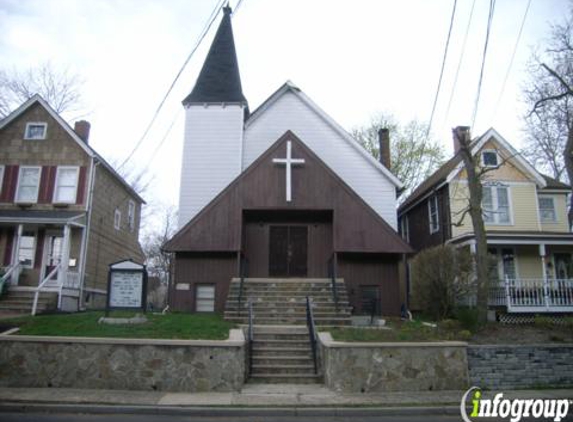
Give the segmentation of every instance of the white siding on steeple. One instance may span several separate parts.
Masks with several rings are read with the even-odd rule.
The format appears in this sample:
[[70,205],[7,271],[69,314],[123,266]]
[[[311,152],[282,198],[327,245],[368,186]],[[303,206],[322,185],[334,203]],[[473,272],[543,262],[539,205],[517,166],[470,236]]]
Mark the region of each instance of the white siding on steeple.
[[188,222],[235,178],[241,172],[241,155],[244,115],[244,108],[240,105],[191,105],[186,108],[186,115],[180,189],[179,210],[179,229]]
[[291,91],[287,91],[261,112],[259,116],[246,127],[244,136],[243,171],[289,129],[298,137],[319,157],[392,227],[397,230],[396,203],[396,185],[351,144],[326,120],[319,113]]

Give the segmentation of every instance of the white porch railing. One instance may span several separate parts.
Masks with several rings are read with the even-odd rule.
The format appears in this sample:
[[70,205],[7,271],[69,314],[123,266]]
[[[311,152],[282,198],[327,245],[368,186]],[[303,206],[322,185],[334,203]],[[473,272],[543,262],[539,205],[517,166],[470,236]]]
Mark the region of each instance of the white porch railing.
[[[31,315],[36,315],[39,296],[42,289],[44,289],[51,279],[57,276],[59,270],[61,266],[61,262],[58,265],[54,267],[50,273],[46,276],[38,286],[35,291],[34,299],[32,308]],[[58,306],[60,306],[61,296],[61,286],[59,290],[59,295]]]
[[19,276],[20,268],[20,264],[19,262],[16,264],[11,266],[5,267],[5,272],[3,275],[0,279],[0,294],[2,294],[5,285],[7,281],[11,278],[16,278],[16,280]]
[[504,303],[499,302],[500,305],[506,305],[508,312],[573,312],[573,279],[506,279],[503,283],[503,289],[505,292],[505,299]]

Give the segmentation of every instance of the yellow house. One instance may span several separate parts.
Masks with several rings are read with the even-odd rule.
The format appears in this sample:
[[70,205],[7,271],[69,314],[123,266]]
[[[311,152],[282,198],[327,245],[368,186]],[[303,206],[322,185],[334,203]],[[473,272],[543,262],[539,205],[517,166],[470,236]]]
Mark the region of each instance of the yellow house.
[[[483,172],[481,177],[483,192],[482,208],[490,254],[496,257],[497,265],[493,266],[490,299],[490,306],[503,308],[508,312],[573,312],[573,235],[570,230],[567,215],[567,200],[572,187],[540,173],[493,128],[472,141],[472,152],[476,157]],[[462,247],[475,248],[475,237],[470,216],[467,211],[469,195],[467,177],[457,145],[454,145],[456,154],[413,192],[398,209],[398,216],[401,233],[417,251],[440,244],[452,244]]]

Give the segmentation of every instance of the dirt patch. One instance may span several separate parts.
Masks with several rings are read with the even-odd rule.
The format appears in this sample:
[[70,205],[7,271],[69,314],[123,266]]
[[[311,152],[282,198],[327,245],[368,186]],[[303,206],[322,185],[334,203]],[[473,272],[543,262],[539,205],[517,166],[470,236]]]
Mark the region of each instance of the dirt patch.
[[545,327],[541,327],[533,325],[509,325],[497,323],[493,324],[489,324],[472,336],[470,343],[477,344],[544,344],[551,343],[555,344],[564,343],[573,343],[573,328],[556,325]]

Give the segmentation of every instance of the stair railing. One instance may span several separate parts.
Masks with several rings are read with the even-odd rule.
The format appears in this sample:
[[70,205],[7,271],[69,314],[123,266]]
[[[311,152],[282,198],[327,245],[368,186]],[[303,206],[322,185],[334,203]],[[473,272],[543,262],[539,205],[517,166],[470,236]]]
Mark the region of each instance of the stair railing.
[[[35,290],[35,292],[33,304],[31,314],[32,316],[36,315],[37,310],[37,306],[40,293],[47,283],[51,279],[57,274],[61,266],[61,262],[57,265],[53,269],[44,279],[38,286]],[[61,295],[61,290],[59,290],[59,295]],[[60,302],[60,296],[57,301]]]
[[250,375],[252,373],[253,359],[253,342],[254,338],[253,319],[253,311],[252,302],[253,301],[249,300],[248,305],[248,313],[249,311],[248,319],[249,323],[248,328],[248,355],[249,353],[248,362],[248,371]]
[[240,281],[238,297],[238,315],[240,318],[242,311],[242,305],[244,286],[244,281],[247,276],[248,278],[248,260],[242,253],[240,256],[240,266],[239,270],[240,274]]
[[5,289],[6,283],[9,278],[12,277],[13,274],[17,274],[20,268],[20,262],[18,262],[18,263],[12,266],[8,267],[5,273],[0,278],[0,296],[2,295]]
[[331,280],[331,287],[336,313],[338,313],[338,295],[336,279],[337,279],[335,260],[335,254],[333,253],[328,262],[328,275]]
[[313,312],[312,307],[311,299],[307,295],[306,300],[306,313],[307,325],[309,332],[309,337],[311,346],[314,368],[314,373],[317,374],[318,372],[317,355],[317,351],[316,330]]

